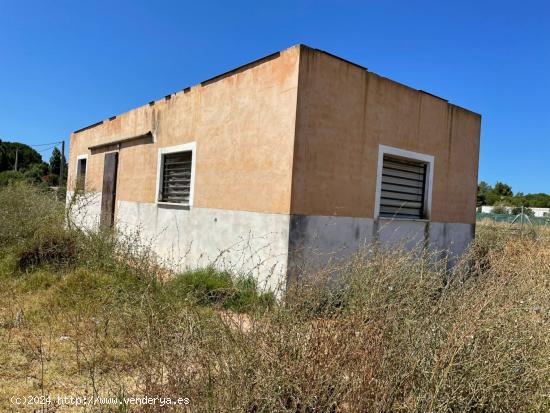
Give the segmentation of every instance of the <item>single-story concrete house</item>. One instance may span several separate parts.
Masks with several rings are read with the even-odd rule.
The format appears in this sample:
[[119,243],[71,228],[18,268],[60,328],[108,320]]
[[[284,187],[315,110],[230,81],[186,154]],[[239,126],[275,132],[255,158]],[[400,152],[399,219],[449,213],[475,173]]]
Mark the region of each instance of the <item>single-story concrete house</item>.
[[481,116],[424,91],[417,90],[371,72],[364,67],[319,50],[299,44],[121,114],[71,133],[68,184],[68,200],[80,184],[88,200],[77,212],[82,225],[138,229],[142,239],[149,241],[158,254],[179,268],[212,265],[256,275],[264,287],[271,288],[282,285],[299,270],[345,256],[374,240],[388,246],[403,241],[409,248],[420,244],[434,250],[448,250],[452,256],[460,255],[474,237],[480,126]]

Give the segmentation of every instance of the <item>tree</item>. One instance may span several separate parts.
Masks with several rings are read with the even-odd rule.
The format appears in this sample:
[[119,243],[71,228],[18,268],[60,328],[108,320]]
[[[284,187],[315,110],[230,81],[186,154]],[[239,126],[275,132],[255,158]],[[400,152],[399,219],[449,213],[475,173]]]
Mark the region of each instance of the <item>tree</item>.
[[535,207],[546,207],[546,208],[550,207],[550,195],[543,193],[539,193],[537,194],[527,194],[524,196],[525,204],[526,206]]
[[511,186],[502,182],[497,182],[494,188],[486,182],[482,181],[478,184],[477,205],[492,205],[503,204],[515,207],[537,207],[550,208],[550,195],[544,193],[526,194],[519,192],[514,195]]
[[513,196],[512,187],[504,183],[496,181],[498,182],[495,185],[494,190],[495,194],[501,197]]
[[493,189],[487,182],[483,181],[481,181],[478,186],[477,201],[477,205],[479,206],[486,205],[487,203],[487,199],[489,195]]
[[25,178],[30,182],[37,184],[41,184],[46,182],[44,178],[48,175],[49,169],[49,165],[43,162],[42,163],[38,163],[30,165],[28,169],[24,173]]
[[49,161],[51,174],[60,175],[61,156],[61,152],[55,147],[52,152]]
[[22,171],[8,170],[0,172],[0,187],[6,186],[16,182],[23,181],[33,185],[39,186],[47,188],[48,184],[44,179],[48,172],[48,165],[45,163],[37,164],[39,163],[30,165],[23,173]]
[[0,172],[10,170],[14,170],[16,155],[17,152],[17,169],[21,171],[28,169],[30,165],[38,163],[38,164],[42,163],[42,157],[38,152],[29,146],[18,142],[5,142],[0,140]]
[[0,141],[0,172],[4,170],[2,166],[7,165],[7,153],[6,144],[5,146],[1,140]]
[[[61,153],[58,148],[53,148],[52,154],[50,157],[50,173],[53,177],[52,182],[59,184],[59,177],[61,169]],[[64,162],[63,174],[63,178],[67,178],[67,162]],[[66,182],[66,179],[63,180]]]
[[482,193],[487,193],[493,190],[492,186],[486,182],[485,181],[481,181],[478,186],[478,191]]

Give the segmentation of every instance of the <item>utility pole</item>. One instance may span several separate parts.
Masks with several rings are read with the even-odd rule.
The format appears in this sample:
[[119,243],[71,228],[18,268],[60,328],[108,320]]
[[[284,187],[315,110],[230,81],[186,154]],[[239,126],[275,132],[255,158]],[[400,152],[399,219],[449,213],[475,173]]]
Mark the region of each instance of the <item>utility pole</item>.
[[18,148],[16,148],[15,161],[14,170],[17,171],[18,169]]
[[65,144],[64,140],[62,141],[61,142],[61,156],[60,171],[59,186],[61,187],[63,184],[64,166],[64,154]]

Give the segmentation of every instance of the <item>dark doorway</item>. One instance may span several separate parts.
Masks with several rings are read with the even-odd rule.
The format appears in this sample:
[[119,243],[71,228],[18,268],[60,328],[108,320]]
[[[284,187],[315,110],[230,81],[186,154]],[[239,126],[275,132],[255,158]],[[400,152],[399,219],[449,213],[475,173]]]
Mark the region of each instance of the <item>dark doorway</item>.
[[113,226],[115,209],[116,193],[117,169],[118,165],[118,152],[105,153],[104,164],[104,168],[102,192],[100,224],[102,228],[110,228]]

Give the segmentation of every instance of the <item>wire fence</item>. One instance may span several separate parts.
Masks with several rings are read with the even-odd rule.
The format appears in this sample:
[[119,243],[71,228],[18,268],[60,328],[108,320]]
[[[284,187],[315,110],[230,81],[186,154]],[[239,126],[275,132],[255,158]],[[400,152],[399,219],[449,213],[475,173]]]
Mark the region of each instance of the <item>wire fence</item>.
[[504,214],[482,213],[478,212],[476,215],[476,220],[479,221],[489,220],[489,221],[505,223],[523,225],[550,226],[550,217],[538,217],[523,215],[522,218],[520,213],[520,215],[508,214]]

